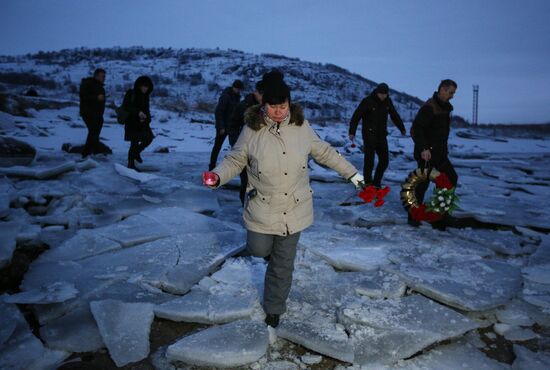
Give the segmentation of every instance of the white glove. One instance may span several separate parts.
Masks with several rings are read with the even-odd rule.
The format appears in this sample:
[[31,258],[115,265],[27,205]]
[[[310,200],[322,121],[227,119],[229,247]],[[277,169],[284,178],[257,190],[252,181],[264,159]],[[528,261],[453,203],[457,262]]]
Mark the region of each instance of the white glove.
[[348,180],[353,183],[358,190],[363,189],[364,185],[364,178],[359,172],[357,173]]

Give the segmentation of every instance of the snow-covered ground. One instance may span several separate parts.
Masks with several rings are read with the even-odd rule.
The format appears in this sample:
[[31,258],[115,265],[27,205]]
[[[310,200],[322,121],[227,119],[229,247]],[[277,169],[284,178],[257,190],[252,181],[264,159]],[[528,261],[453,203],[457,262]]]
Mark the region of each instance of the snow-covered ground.
[[[157,369],[186,369],[194,365],[255,369],[353,368],[378,369],[548,369],[550,360],[550,212],[547,207],[550,190],[550,140],[509,139],[496,141],[490,137],[462,138],[453,133],[450,141],[453,162],[459,175],[460,208],[455,215],[476,228],[451,228],[443,232],[424,225],[418,229],[409,227],[399,199],[399,185],[414,168],[411,139],[390,128],[391,162],[385,180],[392,189],[383,208],[362,204],[352,186],[311,160],[310,171],[314,191],[315,223],[301,237],[289,307],[277,330],[269,332],[263,323],[261,302],[265,260],[238,255],[245,243],[236,180],[217,192],[200,186],[201,173],[206,170],[215,127],[191,121],[213,120],[208,114],[153,110],[156,139],[144,154],[143,173],[131,172],[124,167],[128,143],[123,141],[123,127],[115,123],[110,109],[101,138],[114,152],[112,156],[96,156],[85,161],[61,151],[62,143],[82,144],[86,131],[75,106],[32,112],[35,117],[16,117],[0,112],[0,125],[5,135],[33,144],[39,152],[31,167],[1,168],[0,189],[1,273],[8,271],[14,250],[24,253],[48,246],[30,265],[19,287],[0,296],[0,368],[39,369],[76,366],[87,358],[80,353],[100,355],[105,347],[112,360],[106,368],[138,362],[152,364]],[[321,137],[342,145],[339,150],[360,169],[363,155],[346,140],[347,126],[343,124],[316,128]],[[168,332],[179,330],[181,334],[167,342]],[[180,323],[201,323],[191,330]],[[22,313],[33,318],[31,328]],[[164,146],[170,153],[155,152]]]

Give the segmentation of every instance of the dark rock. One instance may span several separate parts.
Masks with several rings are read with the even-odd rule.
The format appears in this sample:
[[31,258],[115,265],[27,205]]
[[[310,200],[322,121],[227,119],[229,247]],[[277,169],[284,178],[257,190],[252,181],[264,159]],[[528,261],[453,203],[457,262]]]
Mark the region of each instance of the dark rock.
[[23,166],[29,165],[34,159],[36,155],[36,149],[32,146],[22,141],[7,137],[0,137],[0,167]]
[[[64,143],[61,149],[67,153],[80,154],[82,153],[84,146],[85,145],[74,145],[70,143]],[[112,149],[102,142],[100,142],[98,151],[92,154],[112,154]]]

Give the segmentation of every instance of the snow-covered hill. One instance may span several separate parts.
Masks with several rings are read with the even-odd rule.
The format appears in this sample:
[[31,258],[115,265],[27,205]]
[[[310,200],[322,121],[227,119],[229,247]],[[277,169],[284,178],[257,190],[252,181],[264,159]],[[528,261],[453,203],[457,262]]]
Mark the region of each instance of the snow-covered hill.
[[[307,118],[315,122],[347,122],[360,100],[375,87],[376,83],[335,65],[314,63],[272,54],[255,55],[234,50],[190,49],[181,50],[136,48],[75,49],[13,57],[0,57],[0,83],[4,90],[24,92],[33,85],[41,96],[70,100],[77,100],[78,85],[81,79],[91,74],[95,68],[102,67],[108,71],[106,86],[110,102],[120,103],[124,93],[139,75],[146,74],[152,77],[156,86],[153,101],[157,106],[176,112],[191,111],[203,111],[212,112],[222,89],[231,84],[234,79],[242,79],[245,83],[245,90],[250,91],[262,74],[274,68],[282,70],[292,90],[294,100],[300,102],[306,109]],[[404,93],[392,90],[391,95],[403,119],[410,120],[419,108],[420,100]]]

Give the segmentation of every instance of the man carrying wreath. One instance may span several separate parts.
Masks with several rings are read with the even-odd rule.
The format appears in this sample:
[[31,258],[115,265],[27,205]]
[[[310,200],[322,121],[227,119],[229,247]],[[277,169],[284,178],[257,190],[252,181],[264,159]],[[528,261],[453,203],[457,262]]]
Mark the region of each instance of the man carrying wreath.
[[[450,131],[451,114],[453,107],[449,101],[453,98],[457,88],[457,83],[449,79],[444,79],[439,85],[437,92],[434,92],[432,98],[428,99],[419,110],[413,122],[411,129],[411,136],[415,142],[414,151],[414,157],[420,168],[434,168],[441,172],[444,172],[455,188],[458,180],[458,176],[453,166],[448,157],[448,139]],[[429,182],[418,185],[415,191],[417,201],[421,204],[423,203],[424,195],[429,186]],[[433,228],[444,230],[446,225],[445,218],[432,224]],[[419,222],[413,219],[409,213],[408,223],[413,226],[418,226]]]

